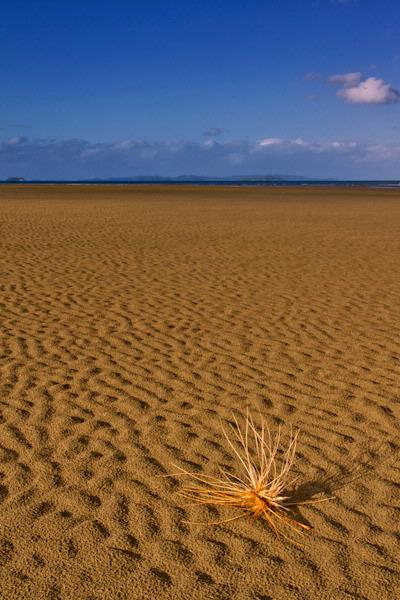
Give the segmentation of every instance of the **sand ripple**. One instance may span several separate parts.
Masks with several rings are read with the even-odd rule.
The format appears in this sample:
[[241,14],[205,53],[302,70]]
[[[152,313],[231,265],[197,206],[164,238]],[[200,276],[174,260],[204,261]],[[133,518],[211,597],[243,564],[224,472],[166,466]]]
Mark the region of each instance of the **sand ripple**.
[[[395,598],[399,583],[400,463],[382,459],[394,452],[399,417],[400,333],[400,195],[396,192],[371,191],[97,187],[0,187],[0,316],[0,598],[93,599],[215,598],[220,599],[306,599]],[[159,477],[173,470],[172,463],[211,474],[216,463],[231,465],[220,430],[220,419],[229,419],[233,410],[243,413],[247,405],[263,412],[273,426],[287,421],[301,428],[298,469],[306,483],[346,464],[357,466],[361,451],[370,449],[371,471],[337,492],[337,500],[302,510],[303,515],[315,528],[298,546],[277,541],[263,523],[242,520],[218,527],[189,526],[183,521],[223,518],[227,513],[188,507],[177,497],[178,480]],[[371,451],[384,441],[377,456]]]

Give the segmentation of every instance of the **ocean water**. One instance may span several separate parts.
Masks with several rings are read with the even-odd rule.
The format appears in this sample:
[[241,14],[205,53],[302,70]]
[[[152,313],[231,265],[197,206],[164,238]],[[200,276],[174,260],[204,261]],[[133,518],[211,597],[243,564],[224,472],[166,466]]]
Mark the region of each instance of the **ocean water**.
[[355,187],[390,188],[400,188],[400,180],[296,180],[292,179],[288,180],[283,180],[231,179],[176,179],[149,179],[141,178],[137,180],[132,179],[92,180],[26,180],[22,182],[0,181],[0,184],[11,185],[37,184],[60,185],[159,185],[187,185],[210,186],[225,186],[240,187],[244,186],[259,187],[295,187],[299,186],[304,187],[316,187],[320,186],[333,187]]

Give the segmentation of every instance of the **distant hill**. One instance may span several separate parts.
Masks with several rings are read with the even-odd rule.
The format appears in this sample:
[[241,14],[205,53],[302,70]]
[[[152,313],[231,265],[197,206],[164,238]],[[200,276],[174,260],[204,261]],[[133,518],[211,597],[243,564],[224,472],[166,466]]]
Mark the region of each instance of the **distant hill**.
[[275,174],[271,175],[250,175],[228,176],[221,177],[213,176],[190,175],[182,175],[175,177],[167,177],[155,175],[127,177],[118,177],[99,179],[88,179],[84,181],[89,182],[97,181],[112,182],[166,182],[170,183],[177,182],[239,182],[245,181],[249,182],[292,181],[318,181],[317,178],[304,177],[304,176]]

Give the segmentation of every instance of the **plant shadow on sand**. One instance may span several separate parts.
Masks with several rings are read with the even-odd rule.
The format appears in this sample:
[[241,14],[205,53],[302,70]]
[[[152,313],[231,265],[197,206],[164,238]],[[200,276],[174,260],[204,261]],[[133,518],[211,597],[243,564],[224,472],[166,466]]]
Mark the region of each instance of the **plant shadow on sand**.
[[292,474],[295,457],[298,434],[290,430],[287,443],[282,447],[281,428],[273,435],[264,420],[258,427],[248,412],[242,427],[235,416],[229,424],[229,431],[222,427],[225,439],[232,453],[236,469],[227,471],[218,465],[219,477],[189,471],[177,466],[178,471],[168,476],[185,476],[194,482],[183,486],[179,494],[194,504],[241,509],[236,516],[218,521],[195,523],[199,525],[217,525],[230,522],[248,516],[258,519],[264,519],[277,537],[283,537],[293,541],[282,530],[288,528],[298,531],[306,531],[312,529],[312,525],[303,516],[300,511],[302,506],[319,504],[334,499],[337,491],[370,473],[396,456],[400,447],[394,442],[382,442],[376,447],[367,445],[356,453],[350,452],[345,460],[338,467],[323,474],[301,482],[302,476]]

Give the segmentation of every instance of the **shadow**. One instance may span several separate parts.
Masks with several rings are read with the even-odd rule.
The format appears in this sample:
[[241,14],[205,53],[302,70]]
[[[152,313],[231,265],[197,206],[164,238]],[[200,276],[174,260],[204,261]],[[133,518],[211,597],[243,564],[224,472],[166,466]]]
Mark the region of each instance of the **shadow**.
[[286,499],[283,505],[287,512],[287,522],[294,524],[304,530],[312,530],[313,526],[302,514],[300,509],[304,506],[316,505],[334,499],[338,491],[344,487],[364,478],[375,472],[385,464],[389,464],[395,461],[400,456],[400,446],[397,441],[385,441],[374,446],[370,445],[355,452],[350,452],[345,461],[336,467],[303,482],[284,492]]
[[369,445],[355,452],[350,452],[345,461],[337,467],[304,482],[292,489],[286,491],[288,498],[285,504],[292,512],[296,512],[301,505],[316,504],[335,497],[336,493],[342,488],[375,472],[385,464],[389,464],[399,458],[400,454],[400,448],[399,441],[389,441],[385,440],[377,445]]

